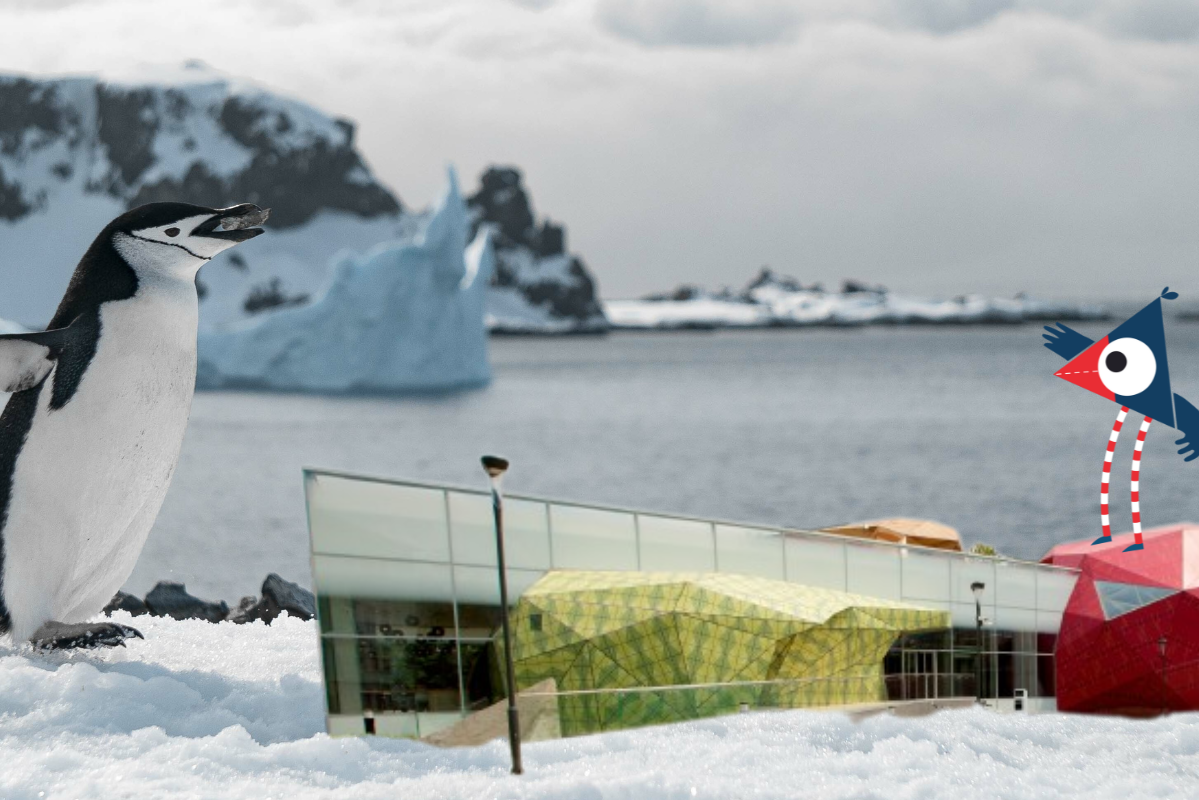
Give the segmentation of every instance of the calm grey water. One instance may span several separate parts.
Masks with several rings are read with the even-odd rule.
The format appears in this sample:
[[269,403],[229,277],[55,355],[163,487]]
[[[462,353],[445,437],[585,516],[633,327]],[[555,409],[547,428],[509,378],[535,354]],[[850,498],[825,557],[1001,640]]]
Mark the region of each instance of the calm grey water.
[[[1005,328],[816,330],[614,335],[605,338],[493,339],[494,382],[487,390],[441,399],[357,399],[226,393],[198,394],[181,462],[164,508],[129,587],[141,593],[162,577],[185,581],[198,594],[231,600],[255,591],[268,570],[310,584],[300,467],[311,465],[425,480],[485,486],[477,457],[493,451],[513,460],[506,487],[511,491],[719,518],[810,527],[899,514],[935,519],[957,527],[967,542],[985,540],[1009,555],[1034,559],[1058,541],[1098,535],[1098,488],[1104,449],[1117,406],[1052,376],[1062,361],[1040,345],[1039,326]],[[1185,464],[1175,452],[1176,431],[1155,423],[1148,436],[1142,474],[1142,510],[1146,527],[1199,516],[1193,489],[1199,482],[1199,461]],[[1174,389],[1199,404],[1199,325],[1167,322]],[[1138,418],[1131,415],[1116,455],[1112,486],[1113,527],[1129,530],[1128,471]],[[1096,339],[1112,327],[1103,324],[1079,327]]]

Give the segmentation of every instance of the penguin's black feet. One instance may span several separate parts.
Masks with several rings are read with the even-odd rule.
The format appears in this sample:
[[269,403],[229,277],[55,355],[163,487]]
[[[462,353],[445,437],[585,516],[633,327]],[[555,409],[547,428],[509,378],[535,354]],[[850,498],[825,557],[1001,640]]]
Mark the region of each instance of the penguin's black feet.
[[132,637],[144,638],[139,631],[129,626],[109,622],[70,624],[47,622],[41,626],[30,639],[35,647],[41,650],[56,650],[103,647],[124,646],[124,640]]

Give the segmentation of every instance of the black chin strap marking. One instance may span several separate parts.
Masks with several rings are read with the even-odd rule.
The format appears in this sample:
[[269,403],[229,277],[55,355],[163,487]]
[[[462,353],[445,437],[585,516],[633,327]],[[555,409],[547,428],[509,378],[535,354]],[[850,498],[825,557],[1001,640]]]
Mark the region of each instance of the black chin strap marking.
[[205,261],[211,260],[211,257],[200,256],[184,246],[180,244],[171,242],[164,242],[139,236],[131,232],[126,234],[133,238],[151,243],[176,247],[183,250],[195,258]]

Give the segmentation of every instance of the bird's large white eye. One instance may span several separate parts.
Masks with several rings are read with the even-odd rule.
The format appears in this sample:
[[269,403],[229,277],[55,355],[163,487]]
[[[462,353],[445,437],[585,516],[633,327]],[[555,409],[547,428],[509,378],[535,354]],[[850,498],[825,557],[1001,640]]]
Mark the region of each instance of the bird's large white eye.
[[1125,337],[1109,343],[1100,354],[1098,366],[1099,375],[1104,385],[1116,395],[1127,396],[1136,396],[1149,387],[1156,375],[1156,359],[1150,347],[1138,339]]

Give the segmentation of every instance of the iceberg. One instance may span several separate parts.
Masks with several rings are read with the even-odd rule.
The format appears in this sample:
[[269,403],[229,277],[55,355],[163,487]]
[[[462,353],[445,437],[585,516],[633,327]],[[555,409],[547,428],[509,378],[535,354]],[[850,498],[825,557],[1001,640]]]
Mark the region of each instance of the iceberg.
[[198,389],[236,388],[333,393],[445,392],[487,385],[491,378],[484,321],[487,291],[495,260],[490,230],[482,229],[467,247],[467,210],[452,167],[448,174],[448,187],[436,208],[410,236],[377,245],[363,256],[345,252],[334,259],[329,286],[310,304],[279,309],[259,319],[199,334]]

